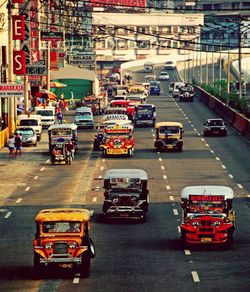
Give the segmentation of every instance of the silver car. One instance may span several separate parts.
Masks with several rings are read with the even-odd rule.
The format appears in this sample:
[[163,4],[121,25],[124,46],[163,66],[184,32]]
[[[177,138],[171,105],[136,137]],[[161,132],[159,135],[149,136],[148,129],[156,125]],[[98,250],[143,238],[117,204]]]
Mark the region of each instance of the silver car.
[[16,133],[18,133],[22,138],[22,146],[29,146],[29,145],[33,146],[37,146],[37,136],[36,132],[33,128],[27,127],[18,127],[15,132]]

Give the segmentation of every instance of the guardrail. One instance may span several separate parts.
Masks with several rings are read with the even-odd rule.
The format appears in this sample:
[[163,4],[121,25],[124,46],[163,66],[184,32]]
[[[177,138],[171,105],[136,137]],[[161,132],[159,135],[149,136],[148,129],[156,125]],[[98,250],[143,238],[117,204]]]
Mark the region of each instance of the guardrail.
[[215,97],[211,95],[204,90],[200,87],[198,86],[194,86],[195,88],[196,93],[199,97],[200,100],[230,124],[239,132],[248,139],[250,140],[250,120],[245,117]]

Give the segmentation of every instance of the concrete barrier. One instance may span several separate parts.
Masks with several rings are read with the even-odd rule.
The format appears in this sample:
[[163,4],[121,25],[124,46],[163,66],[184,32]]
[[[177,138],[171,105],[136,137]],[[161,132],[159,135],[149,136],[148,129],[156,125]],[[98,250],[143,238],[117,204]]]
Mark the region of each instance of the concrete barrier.
[[239,114],[236,114],[235,117],[235,119],[233,123],[233,127],[239,131],[240,133],[244,134],[245,131],[246,133],[247,125],[248,125],[247,120],[245,117]]
[[216,101],[216,106],[214,110],[217,114],[219,114],[222,118],[228,122],[228,123],[233,124],[233,123],[235,119],[235,111],[234,111],[229,107],[223,103],[219,101],[217,103]]
[[215,108],[216,104],[216,100],[213,96],[209,95],[209,97],[208,104],[209,108],[213,110]]
[[248,139],[250,140],[250,121],[248,120],[245,132],[244,131],[244,136]]

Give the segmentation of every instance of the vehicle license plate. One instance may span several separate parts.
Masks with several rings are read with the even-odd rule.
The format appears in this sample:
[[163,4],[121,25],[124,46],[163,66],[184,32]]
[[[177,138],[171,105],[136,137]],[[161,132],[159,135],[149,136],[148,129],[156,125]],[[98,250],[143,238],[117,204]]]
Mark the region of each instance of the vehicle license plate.
[[71,262],[70,264],[66,263],[61,263],[63,264],[59,264],[59,267],[64,268],[72,268],[73,266],[73,265]]
[[130,215],[127,213],[120,213],[120,217],[128,217]]
[[114,149],[109,151],[111,152],[109,153],[114,154],[122,154],[122,150],[120,149]]
[[201,238],[201,242],[206,243],[207,242],[211,242],[212,240],[212,238],[208,238],[204,237],[205,238]]

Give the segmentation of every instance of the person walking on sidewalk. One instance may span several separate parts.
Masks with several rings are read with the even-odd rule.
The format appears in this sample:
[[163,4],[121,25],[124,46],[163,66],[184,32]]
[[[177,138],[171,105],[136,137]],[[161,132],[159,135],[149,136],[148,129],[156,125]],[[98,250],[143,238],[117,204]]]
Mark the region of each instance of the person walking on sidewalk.
[[15,144],[15,140],[14,135],[11,135],[8,140],[9,156],[10,157],[14,157]]
[[15,136],[15,140],[14,144],[16,149],[15,153],[15,157],[17,157],[18,152],[20,157],[21,157],[22,143],[22,138],[21,134],[16,133]]
[[62,124],[63,119],[63,115],[61,111],[58,111],[57,115],[57,119],[59,124]]

